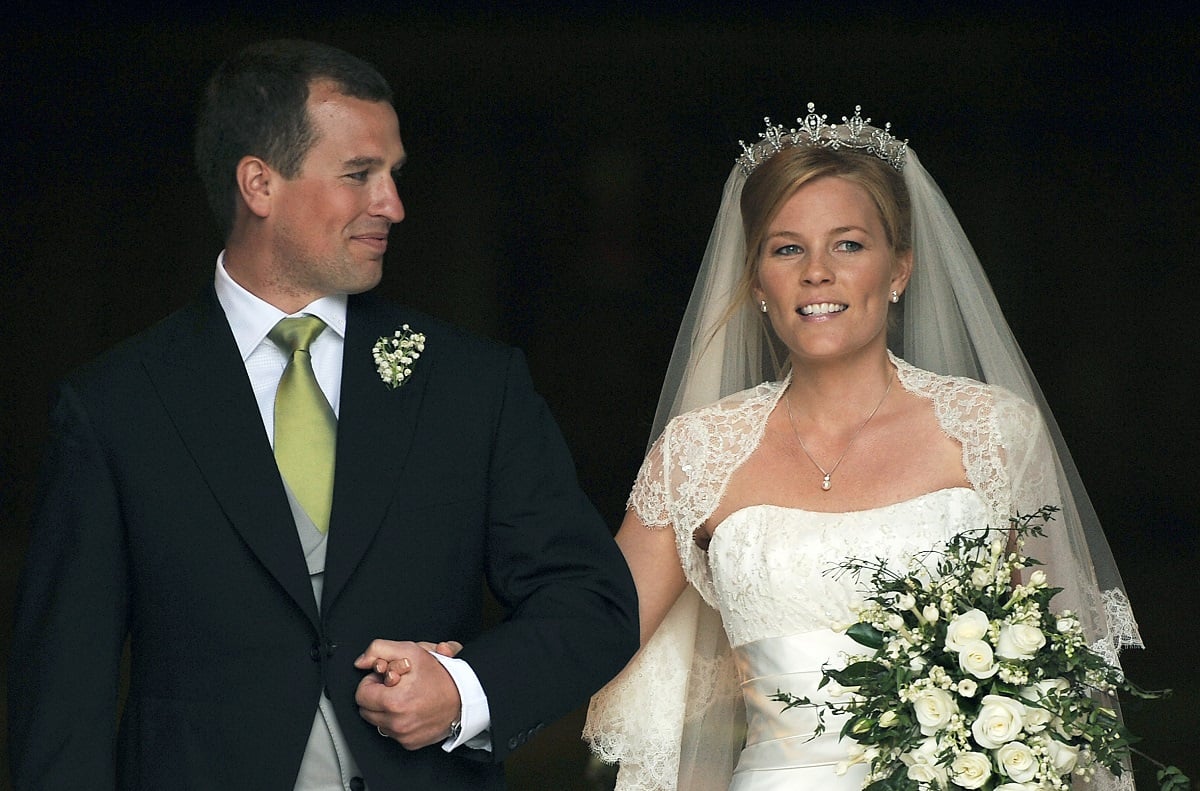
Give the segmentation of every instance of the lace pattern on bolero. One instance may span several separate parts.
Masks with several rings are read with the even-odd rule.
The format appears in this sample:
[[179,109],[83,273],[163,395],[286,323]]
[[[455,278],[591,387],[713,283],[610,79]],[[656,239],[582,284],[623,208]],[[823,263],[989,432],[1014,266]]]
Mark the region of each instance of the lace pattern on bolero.
[[[708,604],[715,607],[715,597],[708,571],[706,554],[692,540],[693,531],[714,513],[733,474],[759,446],[770,415],[790,380],[769,382],[673,419],[650,451],[636,479],[628,504],[650,528],[674,527],[678,550],[688,578]],[[931,400],[943,431],[961,444],[967,479],[987,505],[994,524],[1006,524],[1014,509],[1031,511],[1052,500],[1034,501],[1057,490],[1049,453],[1036,453],[1047,441],[1034,408],[1007,391],[968,379],[944,376],[918,369],[892,356],[902,387]],[[1022,477],[1025,503],[1014,503],[1013,473]]]

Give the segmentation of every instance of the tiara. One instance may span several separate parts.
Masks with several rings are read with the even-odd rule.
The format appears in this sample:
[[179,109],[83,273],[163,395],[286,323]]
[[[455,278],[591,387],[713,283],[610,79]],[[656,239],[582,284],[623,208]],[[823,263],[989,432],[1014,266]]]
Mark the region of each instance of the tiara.
[[837,149],[842,147],[863,150],[886,162],[898,171],[902,171],[905,163],[907,140],[901,141],[890,134],[891,123],[886,123],[882,129],[867,126],[872,119],[861,117],[861,106],[856,105],[854,117],[850,118],[843,117],[841,125],[827,123],[827,116],[816,114],[814,103],[809,102],[807,116],[797,119],[801,127],[788,129],[781,125],[772,125],[769,118],[763,118],[767,129],[759,134],[760,140],[752,145],[739,141],[744,151],[736,160],[744,175],[748,176],[761,164],[785,147],[802,146],[818,146]]

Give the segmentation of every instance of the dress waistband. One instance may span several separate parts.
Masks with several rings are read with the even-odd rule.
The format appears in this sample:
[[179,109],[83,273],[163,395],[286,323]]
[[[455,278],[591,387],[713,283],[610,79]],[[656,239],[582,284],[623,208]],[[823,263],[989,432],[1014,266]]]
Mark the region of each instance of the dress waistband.
[[821,703],[828,700],[827,689],[818,690],[823,665],[843,666],[846,657],[866,653],[865,648],[843,634],[823,629],[806,633],[764,639],[740,646],[733,651],[741,679],[747,714],[747,747],[743,750],[736,772],[830,765],[847,758],[850,743],[838,740],[844,718],[824,712],[825,733],[818,737],[812,737],[818,725],[817,712],[807,706],[783,711],[785,705],[769,697],[780,690]]

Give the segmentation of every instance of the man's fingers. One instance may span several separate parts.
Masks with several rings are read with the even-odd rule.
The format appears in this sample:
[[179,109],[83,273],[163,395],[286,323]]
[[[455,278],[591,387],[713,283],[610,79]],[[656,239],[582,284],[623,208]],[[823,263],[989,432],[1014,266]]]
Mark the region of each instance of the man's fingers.
[[459,641],[447,641],[439,642],[436,647],[436,652],[447,657],[454,657],[463,650],[463,646]]

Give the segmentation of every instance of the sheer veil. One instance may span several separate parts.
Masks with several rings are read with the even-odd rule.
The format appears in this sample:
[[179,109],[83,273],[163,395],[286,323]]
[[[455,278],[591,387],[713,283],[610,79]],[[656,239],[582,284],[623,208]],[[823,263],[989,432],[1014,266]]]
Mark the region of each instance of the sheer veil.
[[[889,346],[895,354],[918,367],[943,374],[967,377],[1005,388],[1038,408],[1047,428],[1054,452],[1061,511],[1051,524],[1049,545],[1029,552],[1046,562],[1051,578],[1079,591],[1055,602],[1080,612],[1094,647],[1115,664],[1120,649],[1142,646],[1116,563],[1072,457],[1036,379],[1004,317],[979,260],[939,187],[911,149],[907,149],[903,175],[912,202],[914,271],[890,333]],[[739,204],[746,177],[736,165],[726,182],[720,207],[669,364],[650,436],[651,446],[673,417],[764,381],[781,378],[781,354],[760,314],[748,301],[722,326],[742,272],[745,243]]]
[[[943,194],[910,148],[889,137],[903,161],[902,173],[911,198],[914,272],[900,303],[894,306],[889,346],[895,355],[920,368],[940,374],[967,377],[1003,388],[1036,407],[1044,421],[1043,444],[1053,459],[1041,460],[1047,479],[1034,508],[1048,504],[1060,507],[1041,545],[1026,547],[1028,554],[1043,561],[1050,583],[1065,590],[1054,599],[1055,608],[1075,610],[1093,648],[1115,665],[1121,648],[1142,645],[1117,567],[1078,472],[1045,399],[1005,319],[979,261]],[[604,760],[623,762],[619,789],[725,789],[738,745],[726,736],[737,729],[739,694],[729,680],[733,672],[718,615],[690,585],[657,631],[622,674],[593,699],[584,736]],[[726,321],[745,264],[745,242],[739,203],[746,178],[739,160],[725,184],[722,201],[668,367],[650,438],[652,447],[672,418],[763,382],[782,378],[784,355],[758,310],[747,299]],[[1118,779],[1097,777],[1095,787],[1120,787]],[[886,133],[867,126],[849,131],[869,135]],[[1041,502],[1042,493],[1058,502]],[[672,685],[684,678],[684,690]]]

